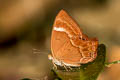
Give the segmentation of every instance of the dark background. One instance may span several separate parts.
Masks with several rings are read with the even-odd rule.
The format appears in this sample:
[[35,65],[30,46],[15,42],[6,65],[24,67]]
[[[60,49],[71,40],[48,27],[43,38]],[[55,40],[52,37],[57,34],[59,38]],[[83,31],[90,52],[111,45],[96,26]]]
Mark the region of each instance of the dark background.
[[[50,71],[50,61],[48,61],[47,56],[50,52],[51,54],[50,47],[50,42],[52,26],[53,23],[56,15],[62,9],[66,10],[78,23],[85,34],[86,34],[90,37],[96,37],[99,39],[99,43],[104,43],[107,47],[107,61],[112,62],[110,61],[120,60],[120,1],[118,0],[0,0],[0,80],[17,80],[26,77],[34,79],[47,79],[49,75],[48,75]],[[120,80],[120,75],[119,77],[120,71],[120,64],[117,64],[110,67],[111,68],[106,68],[101,74],[98,80]]]

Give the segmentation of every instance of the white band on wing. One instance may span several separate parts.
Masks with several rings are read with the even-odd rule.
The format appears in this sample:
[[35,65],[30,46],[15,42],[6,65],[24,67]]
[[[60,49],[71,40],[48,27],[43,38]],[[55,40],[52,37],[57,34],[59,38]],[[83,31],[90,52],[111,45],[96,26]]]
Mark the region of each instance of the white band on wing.
[[60,27],[54,27],[54,30],[57,31],[65,32],[65,29]]

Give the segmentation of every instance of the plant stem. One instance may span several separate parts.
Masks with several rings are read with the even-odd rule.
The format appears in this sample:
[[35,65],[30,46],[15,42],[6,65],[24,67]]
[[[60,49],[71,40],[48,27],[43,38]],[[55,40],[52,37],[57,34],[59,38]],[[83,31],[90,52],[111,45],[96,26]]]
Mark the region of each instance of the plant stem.
[[120,64],[120,60],[116,61],[110,62],[109,63],[105,63],[105,66],[108,67],[109,67],[114,64]]

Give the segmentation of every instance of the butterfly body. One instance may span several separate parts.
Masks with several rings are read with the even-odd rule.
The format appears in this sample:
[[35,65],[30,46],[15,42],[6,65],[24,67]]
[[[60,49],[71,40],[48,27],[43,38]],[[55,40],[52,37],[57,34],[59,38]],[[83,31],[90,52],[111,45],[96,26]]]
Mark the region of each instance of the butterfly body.
[[81,65],[79,64],[84,64],[90,62],[91,62],[96,58],[97,54],[98,40],[95,38],[92,39],[87,37],[86,35],[82,33],[81,29],[80,29],[78,24],[63,10],[61,10],[58,14],[55,20],[53,27],[51,41],[51,47],[52,55],[49,55],[49,59],[52,59],[53,63],[54,63],[60,66],[71,66],[76,67]]

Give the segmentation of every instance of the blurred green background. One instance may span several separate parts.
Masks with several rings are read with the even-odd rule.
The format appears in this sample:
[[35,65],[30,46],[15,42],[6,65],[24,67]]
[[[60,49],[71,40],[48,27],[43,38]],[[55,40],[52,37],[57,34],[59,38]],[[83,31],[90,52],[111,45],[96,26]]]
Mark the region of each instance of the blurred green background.
[[[120,0],[0,0],[0,80],[18,80],[24,78],[31,78],[37,80],[48,80],[52,79],[50,75],[49,76],[51,64],[50,66],[50,61],[48,61],[47,56],[50,52],[51,54],[50,47],[50,42],[52,26],[55,18],[58,12],[62,9],[66,10],[78,23],[85,34],[86,34],[90,37],[96,37],[99,39],[99,43],[104,43],[107,47],[107,61],[109,62],[117,60],[120,60],[120,7]],[[120,64],[116,64],[106,69],[100,75],[98,80],[120,80]]]

